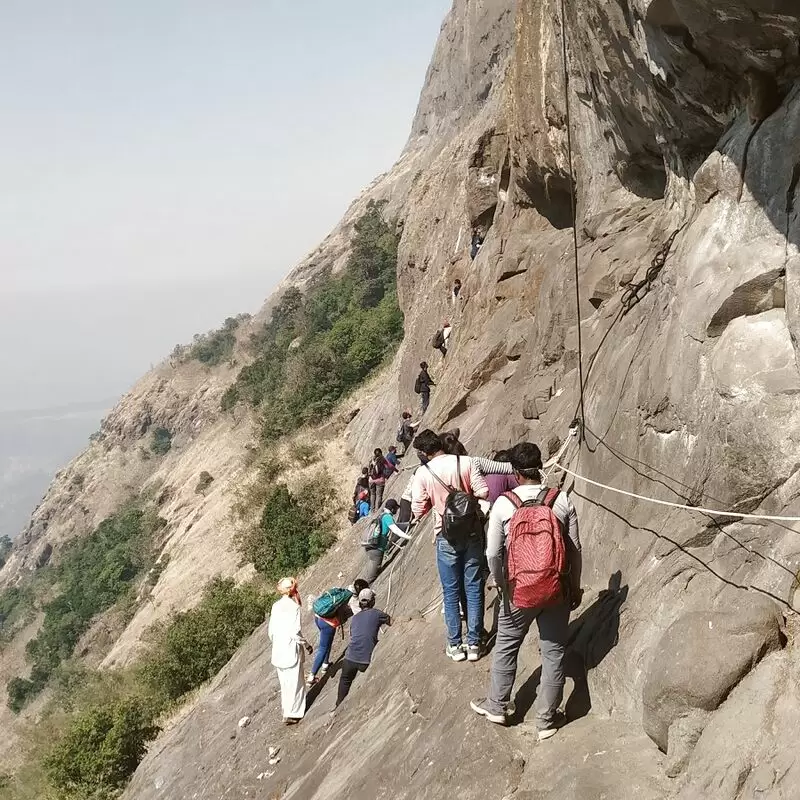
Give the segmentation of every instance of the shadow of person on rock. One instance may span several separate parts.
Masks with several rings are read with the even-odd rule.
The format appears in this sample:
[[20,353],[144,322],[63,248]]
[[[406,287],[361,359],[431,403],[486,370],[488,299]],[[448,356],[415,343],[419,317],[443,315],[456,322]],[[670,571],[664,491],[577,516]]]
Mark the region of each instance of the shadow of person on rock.
[[318,698],[329,681],[333,680],[341,669],[344,661],[345,654],[343,652],[337,659],[329,664],[329,668],[325,674],[320,678],[308,689],[306,697],[306,713],[310,710]]
[[[592,708],[587,677],[588,671],[598,666],[619,641],[620,611],[628,596],[628,585],[622,586],[622,573],[618,571],[610,576],[607,589],[601,591],[596,601],[582,612],[570,625],[564,664],[565,677],[573,679],[574,687],[566,703],[565,712],[568,721],[574,721],[587,715]],[[538,667],[519,689],[514,701],[515,712],[510,724],[520,724],[532,707],[541,678],[541,667]]]

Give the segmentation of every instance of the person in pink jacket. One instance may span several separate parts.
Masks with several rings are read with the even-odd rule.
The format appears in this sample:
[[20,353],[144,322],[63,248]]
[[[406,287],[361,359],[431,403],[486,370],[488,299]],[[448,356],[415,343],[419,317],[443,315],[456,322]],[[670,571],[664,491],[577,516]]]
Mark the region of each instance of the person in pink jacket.
[[[420,518],[433,509],[435,521],[437,564],[443,593],[447,634],[446,655],[455,661],[478,661],[481,653],[481,636],[483,629],[483,554],[481,529],[477,526],[474,534],[459,544],[453,544],[442,535],[442,517],[451,487],[485,500],[489,491],[476,459],[466,456],[445,454],[440,436],[430,430],[424,430],[415,438],[413,446],[419,451],[423,465],[415,473],[412,484],[412,511],[414,518]],[[467,611],[467,644],[463,644],[459,600],[462,592],[466,595]]]

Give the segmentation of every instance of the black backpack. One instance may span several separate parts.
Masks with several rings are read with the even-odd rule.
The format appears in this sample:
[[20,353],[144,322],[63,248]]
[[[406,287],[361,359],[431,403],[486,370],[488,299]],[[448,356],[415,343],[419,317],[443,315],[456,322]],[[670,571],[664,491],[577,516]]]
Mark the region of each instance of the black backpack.
[[442,329],[438,329],[432,340],[432,348],[436,349],[440,348],[444,343],[444,333]]
[[460,456],[457,455],[457,473],[459,481],[459,488],[457,489],[447,484],[436,475],[428,464],[425,465],[437,481],[449,491],[442,516],[442,535],[448,543],[455,547],[463,546],[478,534],[482,525],[480,509],[477,498],[472,494],[461,489],[460,466]]
[[421,383],[421,379],[420,375],[418,375],[415,382],[414,387],[414,392],[417,394],[421,394],[422,388]]

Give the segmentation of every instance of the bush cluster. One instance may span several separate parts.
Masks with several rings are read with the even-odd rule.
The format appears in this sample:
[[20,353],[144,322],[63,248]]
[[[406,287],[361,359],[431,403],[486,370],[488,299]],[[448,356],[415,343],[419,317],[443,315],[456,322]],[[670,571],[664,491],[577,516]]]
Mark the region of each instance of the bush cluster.
[[245,561],[253,564],[258,572],[271,579],[277,580],[288,574],[295,574],[317,560],[335,541],[331,519],[331,511],[334,494],[329,477],[321,471],[293,493],[283,483],[273,486],[267,496],[261,517],[257,525],[239,532],[237,536],[237,546]]
[[158,427],[154,429],[150,449],[155,455],[162,456],[167,454],[172,449],[172,435],[170,431],[163,427]]
[[234,580],[217,578],[206,589],[202,602],[196,608],[173,616],[166,625],[156,632],[152,646],[142,665],[141,671],[145,683],[153,694],[162,696],[169,701],[177,700],[215,675],[230,659],[244,639],[263,622],[269,605],[274,598],[251,584],[236,586]]
[[244,314],[226,319],[221,328],[206,334],[198,334],[195,338],[193,343],[186,354],[189,359],[195,359],[208,366],[218,366],[232,357],[236,342],[236,333],[242,322],[250,319],[250,314]]
[[56,745],[44,760],[44,766],[50,782],[64,800],[104,800],[114,798],[125,785],[146,753],[148,743],[155,738],[160,729],[155,723],[153,708],[140,699],[132,697],[103,704],[85,711],[76,717],[61,741]]
[[318,422],[328,415],[339,400],[355,387],[390,355],[403,336],[403,317],[396,298],[396,271],[398,236],[383,217],[381,204],[370,201],[364,215],[356,222],[350,257],[341,275],[324,274],[304,296],[295,287],[287,290],[274,310],[270,321],[251,341],[256,355],[253,362],[241,370],[236,381],[223,396],[222,407],[227,410],[244,401],[261,410],[262,436],[267,443],[306,424]]
[[12,550],[13,544],[9,536],[5,535],[0,536],[0,569],[5,565],[8,556]]
[[26,645],[26,654],[32,665],[30,678],[15,677],[7,685],[8,705],[18,713],[30,699],[40,693],[60,663],[70,657],[80,637],[88,628],[93,617],[116,603],[141,573],[149,567],[152,554],[152,534],[160,525],[159,519],[136,508],[128,508],[102,522],[92,534],[71,544],[53,574],[61,592],[44,606],[45,616],[40,633]]

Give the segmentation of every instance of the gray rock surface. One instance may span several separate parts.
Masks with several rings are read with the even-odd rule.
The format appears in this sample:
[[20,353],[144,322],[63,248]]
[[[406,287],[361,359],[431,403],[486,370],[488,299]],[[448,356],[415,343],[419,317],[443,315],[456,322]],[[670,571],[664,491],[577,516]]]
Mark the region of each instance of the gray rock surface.
[[[527,437],[554,453],[580,407],[579,360],[583,368],[584,441],[563,457],[578,474],[630,492],[715,509],[790,515],[799,514],[800,374],[797,369],[799,234],[795,202],[800,166],[800,94],[797,90],[800,13],[793,3],[755,0],[584,0],[566,5],[575,184],[570,181],[558,3],[470,3],[456,0],[431,66],[409,147],[390,178],[392,207],[403,220],[398,292],[406,315],[406,337],[387,379],[349,424],[350,441],[358,460],[393,435],[397,408],[414,406],[415,365],[426,356],[436,383],[425,425],[460,428],[469,450],[484,453]],[[376,660],[324,737],[315,704],[309,719],[285,740],[300,744],[297,759],[284,758],[274,791],[281,797],[481,796],[548,797],[791,797],[798,696],[793,645],[782,651],[782,613],[792,613],[800,555],[797,525],[725,518],[654,505],[570,478],[564,481],[581,514],[588,599],[573,623],[569,709],[576,718],[548,747],[535,745],[517,730],[492,730],[470,715],[465,704],[485,683],[487,662],[463,669],[444,660],[438,613],[418,619],[437,593],[429,539],[404,556],[392,586],[394,610],[405,618],[381,643]],[[199,706],[162,739],[137,773],[129,797],[166,797],[152,788],[161,775],[176,798],[227,785],[231,754],[204,756],[197,743],[223,734],[210,704],[224,695],[238,711],[260,698],[265,740],[274,737],[275,699],[256,688],[267,658],[257,635]],[[750,111],[770,98],[750,96],[745,73],[753,68],[769,75],[780,90],[774,110],[755,130]],[[304,579],[320,586],[340,569],[354,573],[357,550],[343,544]],[[445,362],[430,350],[430,337],[443,316],[453,317],[452,346]],[[575,308],[570,188],[576,198],[581,305]],[[488,228],[485,243],[474,262],[468,254],[469,229],[477,220]],[[456,276],[463,280],[463,302],[453,310],[448,290]],[[395,178],[411,157],[420,168],[410,183]],[[536,669],[533,641],[523,655],[525,675]],[[667,762],[643,736],[645,731],[667,754]],[[246,787],[237,783],[228,796],[246,796]]]
[[[577,413],[585,412],[583,440],[563,456],[571,470],[602,484],[666,501],[742,513],[800,515],[800,370],[800,225],[796,205],[800,168],[800,10],[793,0],[580,0],[566,3],[569,92],[565,94],[558,1],[455,0],[432,61],[409,142],[397,165],[354,202],[341,224],[282,284],[302,287],[322,269],[344,263],[353,223],[369,198],[385,199],[402,226],[397,288],[406,317],[406,339],[376,390],[348,422],[348,440],[357,461],[394,438],[398,410],[418,403],[412,389],[419,360],[427,358],[436,383],[424,425],[460,428],[469,451],[485,453],[527,437],[554,454]],[[523,724],[502,731],[471,715],[467,703],[485,687],[488,661],[459,666],[445,660],[432,543],[425,531],[378,582],[379,598],[398,618],[339,714],[328,719],[333,687],[326,686],[303,725],[283,731],[264,631],[259,630],[215,681],[159,738],[126,792],[130,798],[280,798],[479,797],[549,798],[660,797],[781,800],[797,796],[798,663],[793,636],[800,549],[798,524],[731,518],[651,504],[553,471],[571,493],[581,517],[587,598],[572,622],[568,710],[573,721],[550,744],[536,745]],[[143,400],[111,418],[109,432],[125,439],[172,406],[171,386],[150,385]],[[361,568],[357,528],[302,579],[315,591]],[[517,707],[523,717],[537,676],[536,637],[524,649]],[[454,322],[446,361],[430,349],[430,337],[445,316]],[[580,301],[576,304],[571,222],[571,189],[576,199]],[[46,505],[36,525],[65,525],[67,505]],[[488,231],[476,260],[469,256],[469,228],[477,221]],[[456,276],[463,281],[462,300],[453,308],[449,290]],[[571,114],[574,174],[570,177],[566,126]],[[267,747],[282,745],[280,765],[267,765]],[[181,422],[202,424],[202,404]],[[239,732],[235,722],[246,713],[253,724]],[[752,69],[766,77],[753,92]]]

